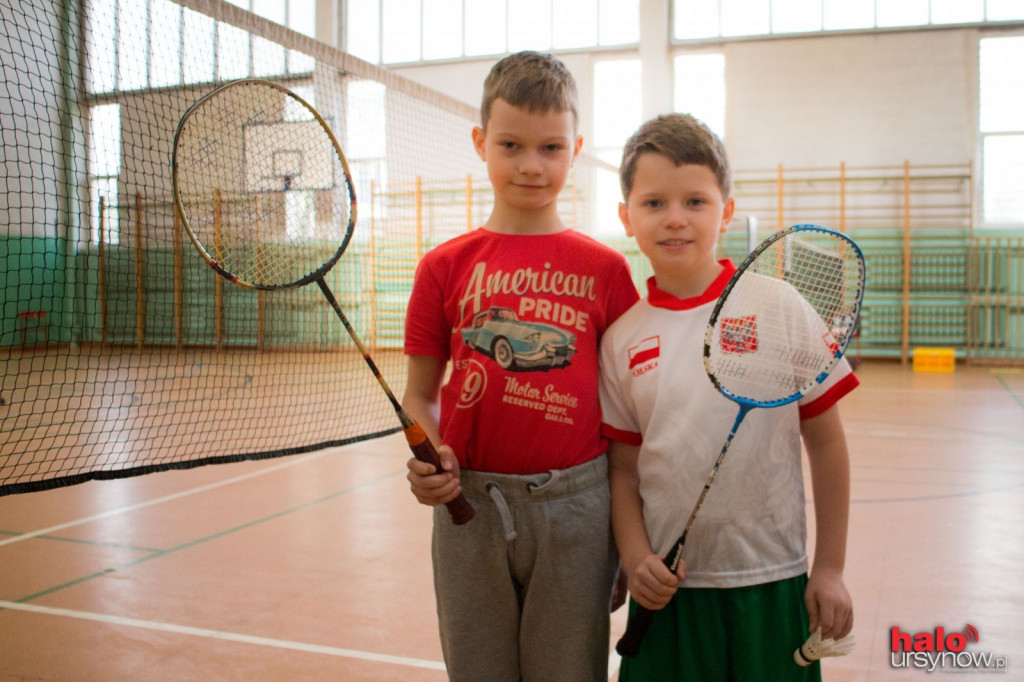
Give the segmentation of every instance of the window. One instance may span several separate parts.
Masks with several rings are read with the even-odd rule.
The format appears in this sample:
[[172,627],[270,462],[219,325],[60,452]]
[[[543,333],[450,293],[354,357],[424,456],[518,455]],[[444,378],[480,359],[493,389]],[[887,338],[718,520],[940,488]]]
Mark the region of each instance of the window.
[[924,25],[929,24],[929,0],[904,0],[900,2],[876,3],[876,25],[880,27],[890,27]]
[[768,0],[720,0],[721,31],[723,36],[759,35],[771,33],[771,9],[772,3]]
[[[304,235],[323,234],[315,225],[299,222],[312,220],[316,214],[314,192],[286,192],[285,198],[286,232],[294,238]],[[308,109],[293,101],[287,101],[285,107],[283,119],[287,122],[306,122],[315,120]],[[309,86],[294,87],[295,94],[311,106],[316,108],[315,89]]]
[[973,24],[1024,19],[1024,3],[1015,0],[673,0],[673,38],[678,41],[731,37],[844,30],[868,30],[872,29],[957,24]]
[[101,222],[104,242],[108,244],[119,244],[119,233],[118,181],[121,163],[121,141],[120,108],[117,104],[93,106],[89,112],[89,147],[88,166],[92,225],[91,238],[94,243],[99,243],[101,235]]
[[183,82],[187,84],[209,82],[213,80],[216,22],[208,16],[186,9],[183,14]]
[[381,44],[380,15],[380,0],[361,0],[357,2],[346,2],[346,20],[345,43],[344,48],[350,53],[367,61],[379,63]]
[[423,20],[423,48],[422,59],[427,60],[444,59],[462,56],[460,48],[463,31],[462,0],[423,0],[422,16]]
[[596,157],[607,165],[597,168],[594,181],[594,232],[600,236],[622,236],[622,226],[618,219],[618,203],[622,200],[618,172],[623,146],[628,137],[633,134],[642,122],[641,62],[637,59],[600,61],[594,65],[594,104],[593,125],[594,135],[593,152]]
[[250,33],[238,28],[220,23],[217,28],[217,75],[220,80],[232,80],[247,77],[249,73],[248,55],[250,51]]
[[931,0],[931,23],[938,24],[977,23],[985,20],[985,0]]
[[[94,94],[191,84],[253,76],[269,76],[311,72],[314,59],[251,35],[247,32],[183,7],[170,0],[90,0],[87,19],[88,67],[86,77],[88,91]],[[233,4],[310,36],[315,32],[315,0],[230,0]]]
[[176,85],[182,82],[181,38],[182,14],[180,7],[167,0],[152,0],[148,33],[151,37],[149,52],[149,86],[156,87]]
[[[588,10],[593,4],[588,0],[565,0],[553,4],[552,13],[552,46],[561,49],[584,48],[599,44],[598,31],[599,26],[605,24],[604,20],[599,20],[597,13]],[[618,6],[611,3],[606,3],[601,8]],[[628,24],[627,17],[624,22]]]
[[463,51],[466,56],[476,56],[503,53],[507,48],[505,0],[477,0],[471,3],[464,3],[464,47]]
[[982,223],[988,225],[1024,225],[1024,192],[1020,180],[1024,175],[1024,95],[1019,84],[1024,81],[1024,35],[981,39],[980,44],[979,64],[980,104],[979,119],[982,161]]
[[[355,185],[355,194],[367,209],[366,218],[377,210],[376,217],[382,217],[388,203],[384,201],[371,207],[374,197],[386,189],[387,178],[386,165],[387,143],[387,91],[384,85],[374,81],[351,80],[347,83],[345,98],[345,139],[338,141],[343,145]],[[367,236],[371,233],[367,229],[363,234]]]
[[782,3],[773,3],[771,12],[772,22],[772,30],[778,33],[822,31],[822,16],[823,8],[820,0],[790,0],[790,2]]
[[382,57],[385,63],[405,62],[418,60],[421,53],[420,37],[421,33],[420,0],[383,0],[384,12],[382,16]]
[[674,107],[677,112],[690,114],[702,121],[724,140],[725,134],[725,65],[724,54],[715,53],[682,54],[676,56],[674,62]]
[[825,31],[836,30],[846,30],[869,29],[874,27],[874,11],[875,5],[874,0],[823,0],[823,27]]
[[527,49],[547,51],[636,44],[639,37],[639,0],[472,0],[361,0],[346,4],[345,50],[371,63],[393,64],[502,54]]
[[147,83],[148,46],[150,33],[146,24],[147,7],[145,3],[139,3],[120,1],[117,7],[117,30],[115,34],[117,38],[118,72],[118,90],[134,90],[144,88]]
[[551,0],[517,0],[508,4],[508,51],[513,52],[524,50],[549,50],[552,44],[551,19]]

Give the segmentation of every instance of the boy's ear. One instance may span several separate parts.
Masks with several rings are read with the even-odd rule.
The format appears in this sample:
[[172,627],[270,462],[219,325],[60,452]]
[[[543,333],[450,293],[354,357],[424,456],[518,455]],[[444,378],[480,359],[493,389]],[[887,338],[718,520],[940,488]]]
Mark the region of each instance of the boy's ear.
[[727,229],[734,214],[735,206],[735,200],[731,196],[725,203],[723,210],[722,220],[720,230],[723,234]]
[[584,140],[582,135],[576,135],[575,142],[573,152],[571,165],[574,164],[581,150],[582,146]]
[[479,126],[475,126],[472,130],[472,138],[475,150],[482,161],[486,162],[485,142],[486,134],[484,130]]
[[618,203],[618,215],[625,229],[626,235],[632,237],[633,235],[626,203]]

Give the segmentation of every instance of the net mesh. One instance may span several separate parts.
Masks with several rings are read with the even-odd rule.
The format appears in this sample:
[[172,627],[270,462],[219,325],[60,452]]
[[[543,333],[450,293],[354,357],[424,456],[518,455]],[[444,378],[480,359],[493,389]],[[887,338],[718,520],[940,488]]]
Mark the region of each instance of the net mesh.
[[[294,91],[325,117],[347,157],[358,197],[358,223],[345,253],[324,279],[397,394],[402,392],[406,365],[401,350],[404,315],[416,262],[429,247],[481,223],[492,205],[484,169],[469,140],[478,111],[220,0],[0,0],[0,64],[5,92],[0,101],[0,159],[6,191],[0,195],[0,290],[0,494],[23,492],[88,480],[301,452],[387,433],[397,427],[394,411],[316,286],[266,292],[235,286],[211,270],[191,245],[173,210],[171,163],[175,130],[188,108],[220,84],[243,78],[269,79]],[[286,145],[252,163],[265,170],[248,179],[251,188],[297,174],[303,151]],[[577,163],[577,178],[559,207],[570,226],[583,212],[586,163]],[[290,279],[323,255],[289,247],[296,264],[279,279]],[[224,198],[224,224],[255,230],[249,218],[231,218],[238,204]],[[313,196],[313,214],[319,222],[326,210]],[[287,210],[274,229],[303,212]],[[247,252],[242,260],[254,265],[262,256]],[[323,189],[315,178],[307,189],[313,194]],[[279,200],[268,192],[264,208]]]
[[840,234],[820,229],[810,229],[784,233],[766,246],[754,251],[739,277],[721,300],[713,316],[705,351],[706,369],[718,387],[733,397],[763,406],[784,403],[806,393],[833,367],[846,348],[855,330],[864,288],[864,263],[856,246]]

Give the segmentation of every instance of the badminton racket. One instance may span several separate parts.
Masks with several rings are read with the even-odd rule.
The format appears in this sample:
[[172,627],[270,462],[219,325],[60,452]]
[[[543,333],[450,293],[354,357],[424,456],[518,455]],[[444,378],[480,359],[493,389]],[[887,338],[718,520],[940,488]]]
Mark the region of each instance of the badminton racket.
[[[742,421],[753,408],[783,406],[801,398],[823,382],[842,357],[854,333],[860,312],[865,280],[865,266],[860,248],[844,234],[816,225],[798,225],[775,233],[751,252],[730,279],[712,312],[705,334],[703,353],[705,370],[713,385],[725,396],[739,405],[737,416],[680,536],[663,561],[672,573],[677,571],[688,534]],[[654,611],[639,606],[630,619],[616,649],[621,656],[635,656],[654,617]]]
[[[284,87],[265,80],[245,79],[222,85],[201,98],[186,111],[175,134],[172,163],[173,195],[177,211],[193,244],[212,269],[238,286],[259,290],[284,290],[316,282],[392,405],[414,456],[440,470],[440,458],[423,429],[401,406],[325,281],[325,275],[338,261],[352,238],[357,214],[356,199],[348,164],[328,123],[309,103]],[[473,518],[474,509],[462,495],[447,504],[453,523],[462,524]]]

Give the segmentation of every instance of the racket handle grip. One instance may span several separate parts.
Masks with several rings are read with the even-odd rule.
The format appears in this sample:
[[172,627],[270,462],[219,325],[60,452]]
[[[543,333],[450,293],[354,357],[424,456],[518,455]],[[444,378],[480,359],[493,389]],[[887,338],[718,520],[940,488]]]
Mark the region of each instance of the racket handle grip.
[[638,652],[645,636],[653,620],[655,612],[640,605],[628,621],[626,631],[616,645],[616,652],[621,656],[628,658],[635,656]]
[[[415,423],[403,429],[410,448],[415,458],[419,460],[433,465],[436,471],[441,472],[441,463],[439,455],[431,442],[419,424]],[[458,497],[445,504],[454,525],[463,525],[472,519],[475,515],[475,510],[462,493]]]
[[[635,656],[638,652],[644,638],[652,623],[655,612],[640,605],[629,619],[626,630],[616,646],[616,651],[621,656],[628,658]],[[664,566],[674,573],[677,569],[689,529],[689,522],[688,527],[672,549],[663,560]]]

